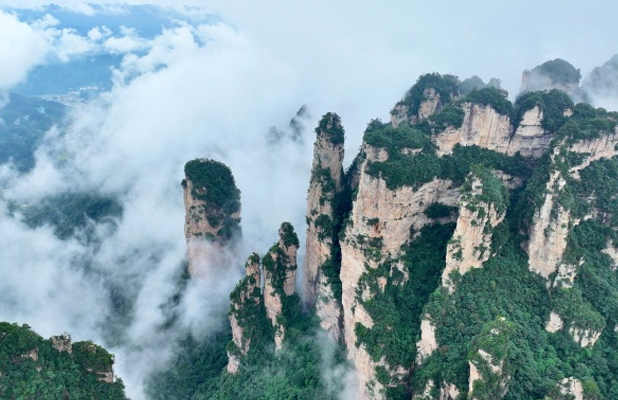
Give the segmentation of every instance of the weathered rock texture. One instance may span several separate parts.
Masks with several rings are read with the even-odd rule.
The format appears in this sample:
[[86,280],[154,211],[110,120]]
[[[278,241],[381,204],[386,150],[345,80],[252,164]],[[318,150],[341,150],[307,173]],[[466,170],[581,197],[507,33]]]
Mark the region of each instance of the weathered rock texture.
[[67,334],[56,336],[51,336],[52,345],[57,351],[62,352],[66,352],[72,355],[72,343],[71,336]]
[[560,381],[558,386],[560,393],[566,396],[572,396],[571,398],[574,400],[584,400],[584,393],[583,386],[580,380],[572,377],[564,379]]
[[551,274],[556,271],[562,259],[567,244],[566,240],[569,232],[570,216],[570,211],[565,209],[560,204],[556,204],[558,197],[566,182],[561,176],[559,171],[557,170],[551,173],[549,180],[546,185],[546,194],[543,203],[534,215],[529,242],[527,247],[529,258],[529,267],[531,271],[535,272],[548,279]]
[[417,349],[417,357],[416,361],[419,366],[425,358],[438,348],[438,344],[436,338],[436,328],[434,324],[429,320],[429,315],[425,315],[421,323],[421,337],[420,341],[416,343]]
[[260,286],[260,259],[258,255],[254,253],[248,260],[245,265],[245,276],[232,293],[231,296],[231,309],[229,315],[234,345],[232,349],[228,349],[228,362],[227,371],[233,374],[237,373],[240,365],[241,358],[249,352],[252,338],[252,332],[255,327],[251,323],[258,308],[263,301]]
[[494,321],[487,324],[476,339],[473,346],[476,350],[471,352],[469,363],[469,380],[468,399],[502,399],[508,390],[508,384],[511,378],[506,367],[506,360],[508,351],[507,338],[513,328],[505,318],[500,317]]
[[569,333],[575,342],[579,344],[582,348],[587,347],[593,347],[596,342],[600,337],[603,331],[597,331],[593,329],[587,328],[582,328],[574,325],[569,328]]
[[490,106],[481,105],[470,103],[464,103],[462,107],[464,111],[464,122],[460,128],[449,127],[444,131],[435,136],[435,141],[439,148],[438,154],[442,155],[451,153],[456,144],[464,146],[475,145],[502,152],[508,152],[509,144],[511,133],[511,128],[509,116],[502,115],[497,112]]
[[536,105],[535,107],[525,112],[512,138],[509,143],[507,154],[512,155],[518,152],[523,156],[540,157],[549,147],[550,143],[554,137],[553,133],[547,132],[542,128],[543,111]]
[[185,237],[187,244],[189,271],[192,276],[209,276],[215,270],[228,263],[225,248],[240,231],[240,192],[237,188],[231,172],[228,167],[221,163],[211,160],[197,159],[186,163],[185,168],[185,178],[182,182],[185,211]]
[[442,283],[451,294],[455,288],[452,278],[454,272],[462,276],[472,268],[480,268],[484,262],[488,260],[491,254],[491,241],[493,229],[504,219],[505,209],[499,209],[494,203],[486,201],[483,192],[484,182],[478,177],[473,175],[469,178],[470,192],[463,195],[460,202],[460,210],[455,231],[451,240],[447,247],[446,264],[442,277]]
[[541,125],[543,114],[538,106],[526,111],[516,130],[512,127],[509,115],[501,115],[489,105],[484,105],[472,103],[465,103],[461,106],[465,114],[462,126],[458,128],[450,127],[434,136],[433,139],[438,147],[438,155],[451,154],[456,145],[467,146],[474,145],[510,155],[518,153],[526,157],[540,157],[548,147],[554,135],[544,130]]
[[321,325],[335,340],[339,340],[341,329],[341,307],[339,298],[334,293],[331,280],[324,272],[322,268],[334,268],[336,239],[335,225],[337,216],[335,215],[336,197],[341,193],[343,185],[343,160],[344,154],[343,131],[339,117],[335,114],[327,113],[316,130],[317,137],[314,146],[313,161],[311,177],[307,200],[307,219],[306,249],[304,267],[305,282],[304,289],[305,301],[311,306],[315,305],[316,313],[320,320]]
[[[431,221],[423,212],[430,204],[438,202],[451,206],[457,205],[459,195],[449,180],[435,180],[416,189],[408,186],[395,190],[388,189],[384,180],[366,173],[367,162],[378,161],[377,157],[383,157],[383,152],[365,145],[364,150],[366,158],[361,167],[357,196],[353,203],[350,222],[345,231],[345,238],[341,243],[341,265],[342,301],[344,317],[344,339],[350,358],[355,366],[363,398],[384,398],[382,385],[375,380],[375,367],[382,366],[396,376],[402,366],[387,366],[382,359],[375,363],[362,344],[357,347],[355,329],[356,323],[371,328],[374,323],[362,304],[372,294],[365,292],[359,297],[357,293],[360,278],[365,272],[375,268],[388,257],[395,259],[400,255],[401,247],[410,239],[411,231],[417,231]],[[375,383],[369,392],[366,386],[370,382]]]
[[264,304],[266,308],[267,315],[273,326],[274,332],[275,349],[278,350],[282,348],[286,328],[280,317],[283,311],[283,305],[282,300],[284,296],[291,296],[295,291],[295,283],[297,264],[297,251],[299,246],[298,239],[290,223],[285,222],[279,230],[279,239],[278,243],[274,245],[264,257],[262,261],[264,268]]
[[564,322],[560,315],[553,311],[550,313],[550,317],[546,325],[545,330],[549,332],[554,333],[562,329],[564,325]]

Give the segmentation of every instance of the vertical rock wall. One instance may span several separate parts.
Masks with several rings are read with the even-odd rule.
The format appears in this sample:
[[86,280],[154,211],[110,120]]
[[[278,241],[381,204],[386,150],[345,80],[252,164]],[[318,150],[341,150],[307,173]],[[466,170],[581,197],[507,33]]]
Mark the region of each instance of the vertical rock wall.
[[340,336],[340,330],[341,310],[340,301],[334,293],[329,277],[324,273],[323,268],[334,268],[335,258],[335,226],[337,217],[335,213],[337,196],[341,193],[343,184],[343,160],[344,154],[343,131],[339,117],[335,114],[328,113],[322,119],[316,131],[311,178],[307,200],[307,219],[306,249],[304,267],[304,274],[305,282],[303,295],[307,304],[314,305],[322,327],[337,341]]
[[275,349],[278,350],[282,348],[286,327],[280,318],[283,312],[283,297],[294,295],[295,289],[295,283],[297,264],[296,265],[297,251],[299,246],[298,239],[290,223],[285,222],[279,230],[279,239],[278,243],[274,245],[264,257],[262,261],[264,268],[264,304],[266,308],[267,315],[273,326],[274,332]]

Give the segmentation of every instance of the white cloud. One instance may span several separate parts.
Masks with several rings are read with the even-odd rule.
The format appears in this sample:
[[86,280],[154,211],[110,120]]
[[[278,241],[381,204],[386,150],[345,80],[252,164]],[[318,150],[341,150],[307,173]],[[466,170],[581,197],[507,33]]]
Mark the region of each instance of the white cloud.
[[[305,205],[311,161],[312,130],[321,114],[331,110],[340,113],[348,138],[346,149],[349,161],[357,151],[365,124],[373,117],[388,118],[388,111],[422,72],[452,72],[464,77],[474,74],[502,79],[508,89],[517,92],[521,72],[557,55],[584,69],[601,63],[616,51],[590,46],[596,39],[615,37],[615,25],[608,25],[604,15],[573,39],[572,27],[542,23],[551,11],[557,21],[571,16],[598,17],[596,10],[557,7],[556,2],[536,3],[525,1],[500,7],[489,1],[463,5],[439,2],[422,4],[386,2],[368,8],[359,3],[320,1],[299,3],[269,1],[257,3],[222,1],[209,3],[210,10],[219,12],[227,23],[194,27],[186,25],[167,30],[148,42],[129,29],[115,38],[106,27],[95,28],[86,36],[56,28],[54,21],[46,16],[35,29],[0,12],[0,57],[8,62],[0,63],[0,89],[16,84],[51,50],[66,60],[100,46],[120,53],[141,50],[140,54],[128,54],[117,72],[116,87],[96,102],[75,110],[65,136],[50,132],[44,148],[37,153],[37,168],[30,174],[17,179],[5,166],[0,171],[0,182],[11,187],[6,196],[21,203],[70,188],[119,195],[126,211],[115,232],[105,235],[97,252],[74,242],[59,242],[46,227],[33,231],[0,213],[2,236],[15,239],[0,242],[0,253],[16,267],[0,285],[0,318],[28,323],[46,336],[69,330],[77,339],[105,339],[102,329],[110,310],[102,299],[109,284],[121,286],[134,298],[137,310],[126,326],[126,343],[114,343],[118,369],[134,399],[142,399],[141,381],[151,368],[174,353],[174,337],[160,335],[156,329],[166,317],[160,306],[175,289],[173,281],[185,251],[183,232],[184,213],[180,183],[184,162],[199,157],[212,157],[230,165],[242,192],[242,223],[245,236],[235,260],[215,279],[191,282],[178,309],[182,329],[177,334],[204,331],[227,301],[227,294],[238,278],[244,258],[253,251],[264,252],[275,240],[280,222],[292,221],[303,243]],[[305,102],[315,115],[309,122],[304,145],[286,139],[271,145],[263,136],[272,125],[283,126]],[[97,275],[86,275],[69,268],[71,260],[88,257]],[[76,1],[58,2],[86,14],[95,10]],[[32,243],[31,254],[22,259],[22,243]],[[65,154],[69,160],[58,164],[57,154]],[[15,307],[14,298],[21,298],[21,307]],[[157,2],[171,7],[177,3]]]
[[42,35],[27,24],[19,21],[15,16],[0,11],[0,61],[0,92],[10,89],[13,86],[25,80],[29,71],[38,64],[43,63],[49,50],[47,42]]

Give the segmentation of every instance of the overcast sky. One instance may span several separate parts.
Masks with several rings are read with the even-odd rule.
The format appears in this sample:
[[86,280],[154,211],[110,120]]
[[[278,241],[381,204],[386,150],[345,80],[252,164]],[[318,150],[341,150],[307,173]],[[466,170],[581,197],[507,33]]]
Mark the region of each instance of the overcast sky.
[[[564,1],[390,1],[190,0],[184,12],[197,15],[216,14],[222,22],[179,26],[148,40],[129,30],[116,37],[102,29],[87,36],[59,29],[49,17],[30,26],[0,11],[0,95],[26,79],[32,67],[46,63],[50,55],[65,61],[99,47],[128,54],[115,74],[115,87],[94,103],[72,111],[70,128],[63,136],[52,130],[37,154],[37,166],[30,174],[18,177],[10,166],[0,166],[0,181],[8,199],[26,203],[70,189],[102,192],[120,197],[126,213],[115,233],[102,232],[103,245],[95,251],[75,241],[60,242],[49,227],[33,230],[6,216],[0,202],[0,236],[11,239],[1,241],[0,319],[28,323],[45,336],[69,331],[77,339],[105,341],[101,329],[111,312],[106,304],[105,282],[124,283],[136,297],[136,317],[127,324],[126,345],[111,348],[117,355],[117,370],[135,400],[143,399],[142,379],[174,351],[174,337],[157,335],[157,328],[165,319],[160,307],[173,293],[173,278],[186,252],[183,233],[184,211],[180,186],[184,162],[197,157],[212,157],[230,165],[242,193],[243,248],[234,258],[234,265],[210,282],[193,282],[181,307],[181,329],[194,332],[207,326],[215,304],[227,304],[227,295],[240,276],[242,263],[252,251],[264,252],[276,239],[277,228],[282,221],[292,221],[302,239],[314,128],[320,115],[333,110],[341,115],[347,138],[347,163],[356,155],[366,123],[375,116],[387,120],[392,107],[423,72],[453,73],[463,79],[476,74],[486,81],[497,76],[513,97],[518,92],[522,71],[557,57],[566,59],[586,74],[618,52],[618,3],[596,0],[567,7]],[[285,126],[302,104],[307,104],[312,115],[307,121],[305,143],[282,142],[273,147],[264,138],[271,125]],[[103,278],[96,280],[70,267],[72,260],[87,256]],[[87,15],[95,11],[80,1],[54,0],[58,4]],[[0,0],[0,7],[39,6],[47,2],[35,0]],[[178,8],[177,1],[127,1],[121,3],[140,4],[153,3]],[[69,156],[61,166],[56,162],[58,151]],[[109,7],[108,12],[122,12],[122,7]],[[132,48],[142,51],[131,56]]]

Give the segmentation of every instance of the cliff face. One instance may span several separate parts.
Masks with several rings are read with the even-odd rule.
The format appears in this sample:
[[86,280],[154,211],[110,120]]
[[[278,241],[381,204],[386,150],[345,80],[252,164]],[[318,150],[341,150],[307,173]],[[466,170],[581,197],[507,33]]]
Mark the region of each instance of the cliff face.
[[[423,212],[432,204],[439,203],[451,206],[457,204],[458,194],[449,180],[435,180],[416,189],[406,186],[396,190],[390,190],[383,179],[373,176],[366,172],[368,164],[375,161],[385,161],[388,156],[384,151],[365,145],[363,151],[366,157],[362,165],[357,193],[341,246],[342,259],[341,264],[342,301],[344,318],[344,338],[349,358],[353,361],[358,374],[359,386],[365,398],[384,398],[384,385],[376,380],[376,367],[384,368],[394,377],[403,376],[408,369],[397,365],[389,365],[382,359],[375,360],[367,351],[364,345],[358,345],[356,331],[359,324],[367,328],[373,328],[372,319],[362,304],[370,300],[374,294],[364,289],[360,277],[369,274],[387,259],[395,259],[401,255],[401,246],[409,241],[413,232],[419,230],[432,220]],[[387,283],[385,279],[377,283],[382,286]],[[393,270],[398,269],[395,263]]]
[[332,287],[338,284],[338,273],[335,269],[337,240],[335,231],[338,217],[335,212],[337,205],[337,197],[341,194],[343,187],[343,166],[344,148],[343,137],[344,133],[339,116],[329,113],[324,115],[316,131],[317,136],[314,146],[312,171],[307,200],[307,220],[306,249],[304,267],[305,282],[303,294],[306,302],[311,306],[315,305],[316,313],[320,320],[321,325],[335,340],[339,340],[340,333],[341,307],[337,290]]
[[182,182],[185,211],[185,235],[189,265],[189,271],[192,276],[207,276],[211,274],[212,270],[226,264],[225,255],[222,249],[230,243],[234,237],[240,234],[240,192],[237,188],[231,172],[228,167],[221,163],[211,160],[197,159],[186,163],[185,168],[185,178]]
[[487,171],[483,171],[483,177],[473,174],[469,177],[466,185],[468,192],[462,196],[459,209],[459,216],[454,234],[447,248],[446,265],[442,275],[442,283],[451,294],[455,289],[454,276],[460,277],[473,268],[480,268],[484,262],[488,260],[491,255],[491,242],[493,229],[504,219],[505,214],[504,199],[505,193],[498,193],[498,197],[493,199],[485,193],[489,190],[485,186],[494,185],[500,188],[501,183]]
[[[303,292],[309,315],[314,309],[322,328],[344,347],[360,390],[359,399],[478,399],[523,398],[579,396],[581,386],[607,394],[618,387],[618,379],[601,377],[597,388],[593,380],[605,374],[598,366],[615,364],[607,354],[614,354],[618,309],[618,204],[615,193],[618,189],[618,114],[572,102],[565,94],[554,91],[525,94],[513,104],[496,88],[485,88],[460,96],[456,77],[431,74],[423,77],[392,110],[390,125],[372,119],[364,134],[362,147],[350,170],[343,172],[343,130],[337,114],[326,114],[318,125],[307,204],[307,242]],[[263,258],[263,310],[276,349],[283,347],[290,315],[285,308],[293,298],[297,244],[289,242],[282,226],[279,240]],[[231,315],[234,348],[241,357],[249,348],[246,327]],[[238,360],[229,352],[232,372],[238,368]],[[578,376],[560,382],[557,377]],[[293,343],[294,334],[284,343]]]
[[245,265],[245,276],[232,293],[230,297],[231,299],[231,309],[229,315],[230,323],[232,328],[233,344],[228,346],[228,362],[227,371],[233,374],[237,373],[240,365],[241,358],[249,352],[253,334],[255,327],[255,317],[263,306],[263,302],[260,284],[260,258],[255,252],[248,260]]
[[548,147],[554,135],[546,131],[541,125],[543,114],[540,108],[536,106],[524,113],[521,121],[515,130],[511,124],[510,116],[498,113],[491,105],[485,105],[466,102],[461,107],[464,113],[463,124],[458,128],[450,127],[432,137],[438,147],[438,155],[451,154],[455,145],[468,146],[474,145],[510,155],[518,153],[525,157],[540,157]]
[[469,378],[468,399],[499,399],[504,397],[508,390],[508,384],[511,378],[507,362],[507,357],[509,350],[507,345],[509,336],[512,332],[514,328],[505,318],[501,317],[487,324],[475,339],[473,343],[473,348],[469,357]]
[[281,318],[283,311],[283,298],[294,294],[295,290],[295,281],[297,265],[296,262],[297,251],[299,246],[298,239],[290,223],[284,223],[279,230],[279,239],[278,243],[274,245],[264,257],[262,261],[264,269],[264,303],[268,317],[271,322],[274,329],[274,333],[275,349],[278,350],[282,348],[286,327]]
[[439,148],[438,155],[451,154],[454,147],[457,144],[464,146],[475,145],[502,152],[507,152],[509,148],[509,143],[512,129],[509,116],[500,114],[488,105],[479,105],[471,103],[464,103],[462,107],[464,114],[464,119],[461,127],[456,129],[452,127],[448,127],[445,131],[436,135],[434,139]]

